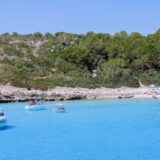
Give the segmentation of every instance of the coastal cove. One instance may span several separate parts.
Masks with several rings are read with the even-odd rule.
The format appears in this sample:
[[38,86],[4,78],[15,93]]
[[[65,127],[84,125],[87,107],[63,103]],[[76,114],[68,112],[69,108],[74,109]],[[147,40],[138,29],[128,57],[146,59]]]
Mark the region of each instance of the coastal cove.
[[[6,102],[21,102],[34,100],[36,98],[43,98],[45,102],[46,101],[50,101],[69,100],[78,100],[82,99],[86,100],[97,99],[109,99],[128,98],[152,98],[152,94],[150,91],[149,87],[131,88],[127,87],[115,88],[114,89],[110,88],[102,88],[104,87],[94,89],[82,88],[77,88],[61,87],[57,87],[54,89],[46,91],[37,90],[33,89],[29,90],[25,88],[18,88],[8,85],[0,85],[0,101],[1,103]],[[160,97],[160,94],[155,96]]]
[[160,160],[160,49],[160,23],[159,19],[160,11],[160,1],[155,0],[149,1],[142,0],[126,1],[128,0],[110,1],[95,1],[87,0],[83,1],[65,0],[42,0],[36,1],[32,0],[24,1],[17,0],[7,1],[0,1],[1,10],[0,33],[0,160]]

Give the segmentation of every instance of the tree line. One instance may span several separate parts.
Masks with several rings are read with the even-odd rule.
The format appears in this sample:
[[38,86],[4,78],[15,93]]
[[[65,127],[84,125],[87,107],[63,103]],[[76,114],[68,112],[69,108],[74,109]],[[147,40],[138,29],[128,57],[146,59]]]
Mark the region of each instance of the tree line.
[[[85,34],[76,34],[60,32],[54,34],[48,33],[44,34],[37,32],[32,34],[22,35],[15,32],[12,35],[7,33],[0,35],[0,83],[6,83],[10,82],[15,86],[40,89],[45,90],[49,88],[53,88],[56,86],[81,87],[91,88],[102,87],[118,87],[122,86],[137,87],[139,86],[139,80],[146,85],[153,83],[159,85],[160,73],[160,30],[158,30],[153,34],[145,36],[137,32],[129,34],[125,31],[118,32],[113,35],[106,33],[100,33],[88,32]],[[95,76],[92,75],[94,71]]]

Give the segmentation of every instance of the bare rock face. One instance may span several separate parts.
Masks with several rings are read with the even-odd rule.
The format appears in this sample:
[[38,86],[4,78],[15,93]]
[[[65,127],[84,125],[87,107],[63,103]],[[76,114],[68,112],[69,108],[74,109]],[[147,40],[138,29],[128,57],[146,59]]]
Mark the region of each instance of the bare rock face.
[[3,96],[0,92],[0,101],[3,100]]
[[77,88],[61,87],[57,87],[54,89],[47,91],[36,90],[34,89],[28,90],[25,88],[18,88],[8,85],[1,85],[0,83],[0,102],[23,101],[28,101],[32,100],[36,98],[43,98],[43,99],[48,101],[61,100],[67,100],[86,99],[99,99],[118,98],[130,98],[136,96],[141,95],[142,97],[149,96],[148,94],[149,88],[131,88],[123,87],[114,89],[110,88],[98,88],[94,89],[82,88]]

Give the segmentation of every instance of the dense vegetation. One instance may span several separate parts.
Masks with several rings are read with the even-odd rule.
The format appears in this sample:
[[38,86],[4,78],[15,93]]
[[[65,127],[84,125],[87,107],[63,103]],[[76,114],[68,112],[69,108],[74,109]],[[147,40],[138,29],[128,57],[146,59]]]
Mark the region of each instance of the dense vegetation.
[[160,84],[160,29],[156,33],[144,36],[139,33],[131,33],[129,36],[124,30],[113,35],[106,33],[100,33],[88,32],[85,34],[75,34],[60,32],[55,34],[47,33],[44,35],[38,32],[33,34],[21,35],[15,32],[11,35],[7,33],[0,35],[0,83],[5,84],[9,82],[15,86],[40,89],[45,90],[49,88],[53,88],[56,86],[81,87],[93,88],[98,87],[118,87],[122,86],[139,87],[139,81],[147,85],[151,83]]

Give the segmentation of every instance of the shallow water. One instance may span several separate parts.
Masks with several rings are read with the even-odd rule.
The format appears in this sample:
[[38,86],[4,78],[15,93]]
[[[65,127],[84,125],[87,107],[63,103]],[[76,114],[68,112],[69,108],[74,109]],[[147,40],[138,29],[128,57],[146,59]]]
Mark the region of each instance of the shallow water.
[[84,101],[70,101],[62,102],[66,105],[67,113],[56,113],[52,108],[56,102],[45,102],[44,104],[48,110],[38,111],[25,111],[24,107],[29,103],[15,103],[1,104],[0,107],[2,106],[8,119],[8,126],[4,129],[0,131],[0,160],[159,160],[160,158],[160,100],[146,99],[122,99],[118,100],[106,100]]

